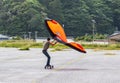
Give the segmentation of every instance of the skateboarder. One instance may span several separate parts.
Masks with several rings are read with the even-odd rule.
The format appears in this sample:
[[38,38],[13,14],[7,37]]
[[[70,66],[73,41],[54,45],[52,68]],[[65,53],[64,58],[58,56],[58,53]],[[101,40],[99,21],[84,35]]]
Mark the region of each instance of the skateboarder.
[[43,52],[43,53],[47,58],[47,62],[45,68],[46,70],[46,68],[51,69],[54,67],[51,65],[50,64],[50,60],[51,58],[47,51],[47,50],[51,44],[53,46],[54,45],[58,42],[54,41],[56,42],[50,42],[50,38],[47,38],[47,40],[44,44],[42,52]]

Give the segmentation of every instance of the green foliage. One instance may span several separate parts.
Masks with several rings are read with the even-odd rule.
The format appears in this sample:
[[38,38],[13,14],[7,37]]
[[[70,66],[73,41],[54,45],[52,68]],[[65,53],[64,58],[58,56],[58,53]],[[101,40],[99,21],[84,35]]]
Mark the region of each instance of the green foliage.
[[19,36],[15,36],[11,38],[14,40],[21,40],[23,39]]
[[45,16],[44,7],[42,7],[42,5],[37,1],[39,0],[24,0],[20,2],[21,1],[16,1],[12,0],[6,1],[4,0],[2,4],[2,8],[0,10],[1,14],[0,12],[0,17],[3,17],[1,18],[0,19],[0,24],[3,24],[1,25],[0,26],[0,30],[2,31],[6,31],[7,34],[12,35],[19,35],[19,36],[23,35],[23,33],[33,32],[37,31],[41,31],[42,33],[44,23],[44,19],[43,19]]
[[24,46],[24,47],[19,48],[19,50],[30,50],[28,46]]
[[34,42],[29,46],[32,48],[42,48],[43,46],[43,44],[42,43],[38,43]]
[[102,44],[104,45],[96,44],[82,44],[83,47],[87,49],[95,49],[99,50],[97,49],[102,50],[120,50],[120,44],[107,44],[109,45]]
[[[76,36],[75,41],[81,41],[79,40],[88,41],[92,41],[93,39],[93,35],[90,35],[86,34],[85,36],[77,37]],[[107,35],[104,35],[96,33],[94,36],[94,38],[95,40],[100,39],[106,39],[107,37]]]
[[31,45],[35,42],[28,40],[12,40],[8,41],[1,41],[0,43],[0,47],[9,47],[20,48],[26,46],[24,47],[28,46],[30,47],[30,45]]
[[[37,43],[33,41],[29,40],[12,40],[10,41],[4,41],[0,42],[0,47],[11,47],[18,48],[20,50],[30,50],[30,48],[42,48],[43,47],[43,43]],[[120,44],[105,44],[107,45],[103,44],[86,44],[82,43],[82,46],[86,49],[92,49],[107,50],[120,50]],[[50,51],[63,51],[65,49],[69,49],[69,47],[65,45],[59,43],[54,46],[51,46],[52,50]]]
[[[93,30],[92,23],[93,18],[96,22],[95,25],[95,29],[97,33],[102,34],[111,34],[115,29],[116,26],[120,30],[120,7],[120,1],[118,0],[1,0],[0,3],[0,33],[3,34],[7,34],[11,36],[15,36],[17,35],[23,37],[23,36],[25,33],[28,37],[28,32],[32,32],[32,37],[34,36],[33,32],[37,31],[39,32],[38,36],[48,36],[48,34],[46,30],[44,24],[45,26],[44,19],[45,17],[49,17],[58,21],[63,25],[64,23],[64,28],[67,35],[73,36],[75,37],[85,35],[86,33],[91,34],[92,34],[92,28]],[[84,38],[84,40],[91,41],[90,37],[86,38]]]

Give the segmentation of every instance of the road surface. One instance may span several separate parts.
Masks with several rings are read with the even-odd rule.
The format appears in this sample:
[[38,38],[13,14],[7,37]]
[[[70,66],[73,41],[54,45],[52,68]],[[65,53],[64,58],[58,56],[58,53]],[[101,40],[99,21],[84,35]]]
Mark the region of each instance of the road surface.
[[28,51],[21,51],[16,48],[0,48],[0,83],[120,83],[120,51],[116,50],[104,51],[106,50],[95,50],[87,49],[87,54],[83,54],[72,49],[69,49],[62,51],[51,52],[49,49],[49,53],[50,53],[52,59],[51,60],[51,64],[53,64],[55,68],[51,70],[46,70],[45,71],[44,66],[46,62],[46,58],[42,53],[40,48],[32,48]]

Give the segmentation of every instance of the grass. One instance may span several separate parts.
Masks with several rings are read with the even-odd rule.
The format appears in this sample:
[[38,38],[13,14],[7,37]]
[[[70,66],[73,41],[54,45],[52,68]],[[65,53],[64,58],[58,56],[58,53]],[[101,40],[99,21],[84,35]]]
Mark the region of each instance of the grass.
[[29,47],[26,46],[24,47],[19,48],[19,50],[30,50]]
[[52,47],[54,49],[50,50],[54,52],[55,51],[64,51],[62,50],[70,48],[62,44],[59,43]]
[[0,47],[8,47],[19,48],[19,50],[29,50],[29,48],[42,48],[42,43],[37,43],[31,40],[10,40],[8,41],[4,41],[0,42]]
[[106,45],[94,44],[82,44],[83,47],[88,49],[101,50],[101,49],[104,50],[120,50],[120,44],[110,44]]
[[[37,43],[31,40],[11,40],[7,41],[1,41],[0,43],[0,47],[8,47],[19,48],[19,50],[29,50],[29,48],[42,48],[43,47],[43,43]],[[53,51],[60,51],[64,49],[68,48],[68,47],[62,44],[58,44],[60,43],[56,44],[55,46],[51,46],[52,49],[53,47]]]
[[[0,43],[0,47],[10,47],[19,48],[21,50],[29,50],[29,48],[42,48],[43,47],[43,43],[37,43],[31,40],[11,40],[7,41],[1,41]],[[120,44],[110,44],[106,45],[94,44],[82,44],[82,46],[86,49],[93,49],[97,51],[102,49],[103,50],[120,50]],[[53,48],[52,52],[53,51],[59,51],[70,48],[62,44],[59,43],[54,46],[51,46],[51,48]]]

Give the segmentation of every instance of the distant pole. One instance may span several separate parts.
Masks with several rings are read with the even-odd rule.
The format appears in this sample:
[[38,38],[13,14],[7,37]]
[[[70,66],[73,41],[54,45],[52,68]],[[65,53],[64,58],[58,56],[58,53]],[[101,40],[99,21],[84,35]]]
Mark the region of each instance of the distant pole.
[[27,36],[24,31],[24,39],[28,38],[27,37]]
[[93,43],[95,39],[94,35],[95,37],[94,33],[95,35],[95,24],[96,22],[93,18],[92,23],[92,29],[93,27],[92,31],[93,37]]
[[29,33],[29,39],[31,39],[31,32],[27,32]]
[[39,32],[35,31],[35,42],[37,39],[37,33]]
[[118,32],[118,27],[116,27],[116,32]]
[[64,27],[64,23],[62,26]]

